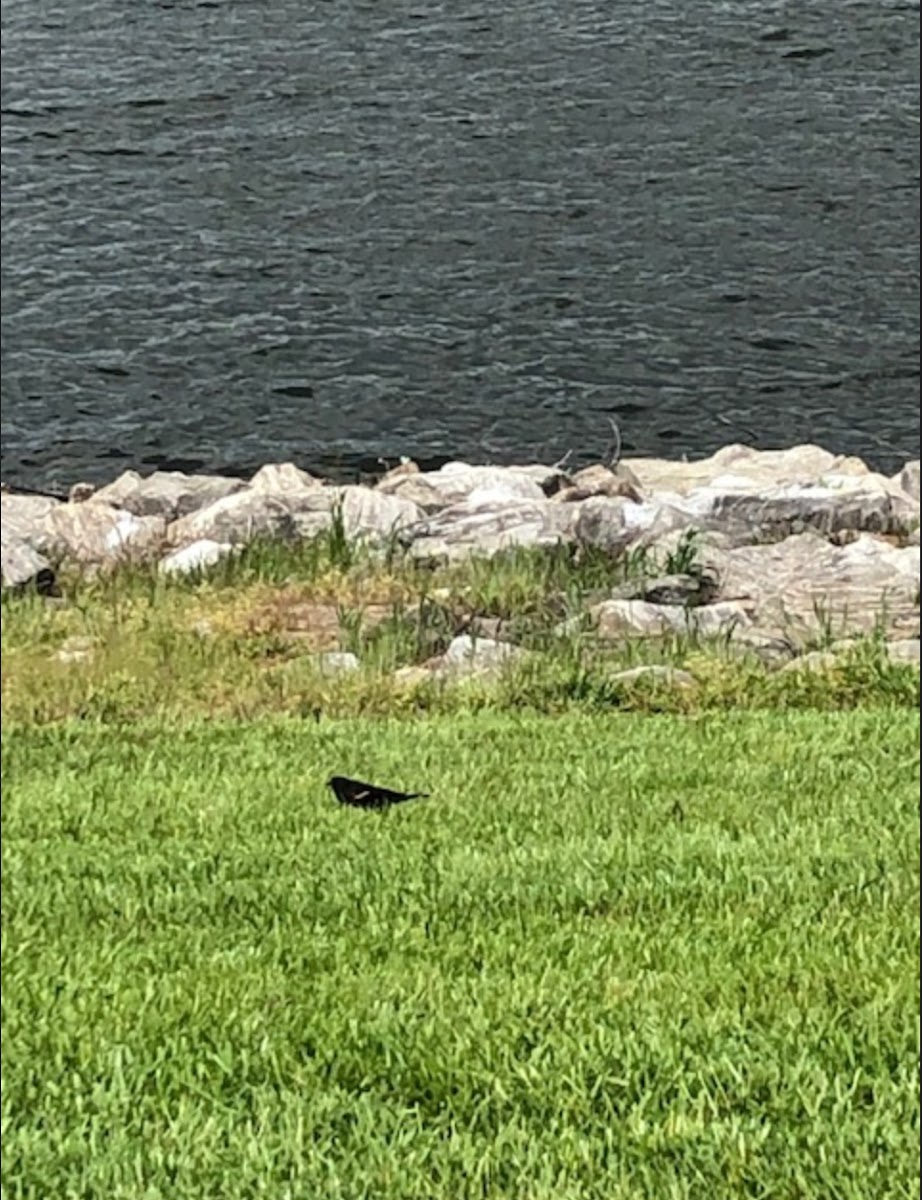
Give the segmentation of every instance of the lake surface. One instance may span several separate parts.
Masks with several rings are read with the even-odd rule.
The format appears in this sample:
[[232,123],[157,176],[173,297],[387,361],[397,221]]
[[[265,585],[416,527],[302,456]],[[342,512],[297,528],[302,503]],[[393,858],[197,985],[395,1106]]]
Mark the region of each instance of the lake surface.
[[2,479],[47,488],[109,479],[126,467],[244,472],[273,459],[342,475],[408,454],[429,465],[454,457],[484,462],[600,458],[618,421],[626,452],[696,457],[733,440],[771,447],[809,439],[891,470],[919,452],[919,3],[720,0],[360,0],[324,3],[296,0],[2,0]]

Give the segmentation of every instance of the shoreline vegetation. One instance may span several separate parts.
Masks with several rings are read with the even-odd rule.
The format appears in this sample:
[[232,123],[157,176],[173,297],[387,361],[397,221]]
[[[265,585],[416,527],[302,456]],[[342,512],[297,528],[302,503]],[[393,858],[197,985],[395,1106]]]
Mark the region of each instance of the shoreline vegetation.
[[[919,463],[888,480],[814,446],[762,453],[733,448],[700,464],[634,460],[568,474],[563,467],[398,469],[372,487],[329,487],[287,464],[266,467],[251,481],[129,473],[106,490],[79,489],[65,502],[3,491],[2,740],[3,1194],[21,1200],[59,1195],[243,1200],[259,1196],[456,1200],[634,1200],[638,1197],[820,1200],[902,1200],[917,1188],[919,1144]],[[325,786],[332,774],[430,795],[383,815],[340,807]]]
[[820,607],[813,632],[745,642],[730,629],[707,632],[695,626],[695,608],[681,608],[684,625],[635,636],[602,637],[586,611],[612,593],[683,574],[668,569],[678,564],[695,581],[695,539],[679,545],[674,558],[661,563],[646,553],[613,561],[599,553],[575,559],[571,550],[518,549],[439,568],[399,565],[343,541],[335,528],[304,545],[258,542],[193,575],[165,576],[149,566],[125,566],[91,577],[60,575],[62,598],[16,595],[3,604],[3,719],[30,725],[70,718],[122,722],[158,715],[172,720],[198,716],[245,718],[274,713],[311,717],[407,715],[519,708],[552,714],[572,709],[692,713],[746,707],[835,709],[871,705],[919,705],[919,670],[911,639],[886,640],[884,605],[877,625],[857,635]]
[[482,467],[453,464],[428,474],[404,462],[372,486],[330,487],[288,463],[265,466],[249,482],[210,476],[126,473],[101,491],[78,484],[68,502],[4,491],[3,716],[23,722],[75,718],[133,719],[153,712],[252,715],[263,711],[337,715],[523,706],[550,713],[570,706],[688,711],[744,705],[844,707],[873,702],[919,703],[919,464],[915,461],[890,480],[814,446],[778,451],[730,447],[699,463],[630,460],[568,474],[562,466]]

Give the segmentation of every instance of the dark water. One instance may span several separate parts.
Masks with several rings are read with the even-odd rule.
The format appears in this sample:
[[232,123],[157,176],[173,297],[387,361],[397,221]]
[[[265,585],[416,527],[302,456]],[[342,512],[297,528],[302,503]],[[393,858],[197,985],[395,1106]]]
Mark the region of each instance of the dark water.
[[810,439],[892,470],[919,448],[919,4],[833,0],[386,0],[210,0],[2,0],[2,478],[35,486],[108,479],[125,467],[242,470],[285,457],[317,469],[346,471],[406,452],[428,463],[456,456],[482,461],[599,457],[609,440],[608,418],[618,418],[627,451],[696,456],[735,439],[769,446]]

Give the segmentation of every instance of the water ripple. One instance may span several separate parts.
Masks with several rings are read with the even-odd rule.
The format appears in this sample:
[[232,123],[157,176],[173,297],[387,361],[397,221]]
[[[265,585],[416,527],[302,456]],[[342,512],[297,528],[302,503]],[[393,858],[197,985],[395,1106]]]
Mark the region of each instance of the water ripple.
[[917,4],[809,0],[796,6],[747,0],[650,0],[482,3],[231,3],[4,0],[2,60],[2,475],[7,481],[63,486],[77,477],[104,480],[124,464],[242,471],[277,457],[344,472],[407,452],[423,460],[598,456],[609,440],[608,416],[619,418],[627,451],[698,455],[734,439],[768,445],[811,439],[893,469],[919,448],[919,34]]

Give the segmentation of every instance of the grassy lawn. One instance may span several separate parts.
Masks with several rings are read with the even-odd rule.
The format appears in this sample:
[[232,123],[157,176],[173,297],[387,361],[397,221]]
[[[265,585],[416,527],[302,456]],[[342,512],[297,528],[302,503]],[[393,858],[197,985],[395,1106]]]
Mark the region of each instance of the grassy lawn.
[[[3,1198],[406,1200],[661,1200],[673,1197],[862,1200],[919,1195],[919,712],[893,704],[851,711],[728,711],[652,716],[608,710],[548,716],[490,709],[411,719],[140,719],[13,721],[25,706],[24,675],[12,681],[3,734]],[[339,809],[322,784],[334,772],[433,794],[385,815]]]

